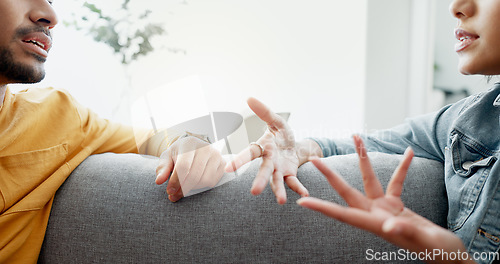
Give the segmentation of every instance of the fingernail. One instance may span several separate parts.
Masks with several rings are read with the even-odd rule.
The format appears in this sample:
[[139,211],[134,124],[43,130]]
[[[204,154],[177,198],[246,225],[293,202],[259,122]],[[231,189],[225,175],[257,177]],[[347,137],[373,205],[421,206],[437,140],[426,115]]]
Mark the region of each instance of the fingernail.
[[170,201],[175,203],[176,202],[180,199],[180,197],[172,195],[169,195],[168,198]]
[[409,145],[409,147],[407,147],[404,153],[404,155],[408,155],[409,152],[413,150],[412,149]]
[[174,187],[171,187],[167,189],[167,193],[170,195],[171,195],[175,194],[176,190]]
[[161,169],[157,174],[156,179],[157,179],[162,175],[165,170],[163,169]]

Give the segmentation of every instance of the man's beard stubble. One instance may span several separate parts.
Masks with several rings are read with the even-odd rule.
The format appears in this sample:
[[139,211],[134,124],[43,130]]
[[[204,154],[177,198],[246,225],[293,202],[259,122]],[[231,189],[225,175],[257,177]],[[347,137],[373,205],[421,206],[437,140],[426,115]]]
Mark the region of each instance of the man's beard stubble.
[[[4,47],[0,47],[0,74],[7,78],[13,82],[22,83],[35,83],[39,82],[45,78],[45,72],[42,66],[39,70],[34,66],[27,65],[16,61],[14,56],[9,49]],[[13,38],[13,41],[22,37],[32,32],[42,32],[50,37],[52,32],[42,27],[38,26],[33,27],[25,27],[17,29]],[[45,63],[46,58],[40,56],[35,54],[31,54],[35,59],[41,63]]]
[[[39,82],[44,79],[45,75],[44,69],[38,70],[34,67],[20,63],[15,61],[14,57],[8,49],[4,48],[0,48],[0,74],[9,79],[13,82],[22,83],[35,83]],[[36,59],[42,63],[45,62],[45,58],[34,55]]]

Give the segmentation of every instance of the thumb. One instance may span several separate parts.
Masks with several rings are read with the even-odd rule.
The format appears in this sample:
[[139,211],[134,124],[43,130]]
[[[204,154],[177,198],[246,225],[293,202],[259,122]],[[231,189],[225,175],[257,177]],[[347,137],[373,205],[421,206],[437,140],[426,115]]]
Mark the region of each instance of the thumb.
[[166,152],[166,155],[162,155],[160,159],[159,164],[156,170],[156,176],[157,174],[156,181],[155,179],[156,184],[160,185],[166,182],[171,174],[174,166],[174,162],[170,154]]

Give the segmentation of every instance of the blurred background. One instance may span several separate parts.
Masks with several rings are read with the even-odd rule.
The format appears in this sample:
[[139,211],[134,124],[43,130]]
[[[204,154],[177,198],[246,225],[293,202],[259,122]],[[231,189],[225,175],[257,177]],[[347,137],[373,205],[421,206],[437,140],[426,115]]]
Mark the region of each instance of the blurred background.
[[[275,112],[290,112],[289,124],[294,128],[297,138],[312,136],[337,137],[391,127],[402,122],[405,118],[436,110],[469,94],[484,90],[488,85],[484,77],[474,76],[463,77],[458,73],[453,30],[456,24],[448,10],[450,0],[265,0],[240,1],[228,0],[109,0],[105,1],[62,0],[53,2],[60,22],[54,30],[54,45],[46,64],[47,76],[42,83],[30,85],[40,87],[50,86],[69,90],[80,103],[91,108],[101,116],[132,125],[132,106],[147,94],[154,94],[155,105],[168,116],[175,117],[173,123],[215,111],[228,111],[249,115],[246,99],[252,95],[270,106]],[[14,85],[14,90],[29,87],[25,85]]]

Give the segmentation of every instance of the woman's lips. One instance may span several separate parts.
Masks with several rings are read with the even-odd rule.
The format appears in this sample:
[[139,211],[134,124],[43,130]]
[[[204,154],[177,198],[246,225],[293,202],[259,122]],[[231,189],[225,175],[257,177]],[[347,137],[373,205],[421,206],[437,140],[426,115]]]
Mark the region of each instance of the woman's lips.
[[464,50],[472,44],[475,43],[473,42],[479,38],[479,36],[478,35],[470,33],[462,29],[459,29],[459,28],[455,30],[455,36],[459,41],[460,42],[455,45],[455,50],[456,52],[460,52]]

